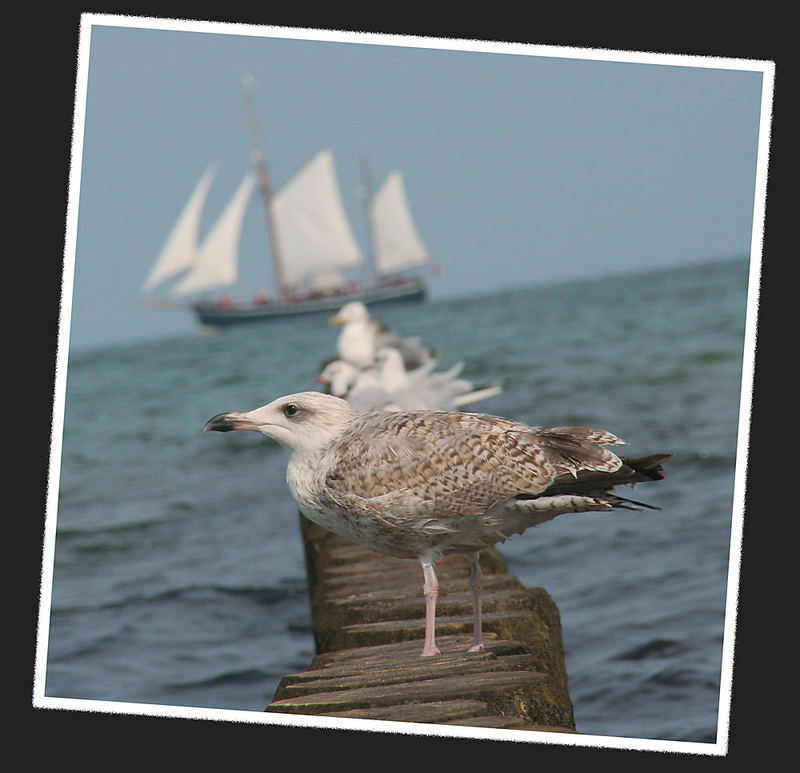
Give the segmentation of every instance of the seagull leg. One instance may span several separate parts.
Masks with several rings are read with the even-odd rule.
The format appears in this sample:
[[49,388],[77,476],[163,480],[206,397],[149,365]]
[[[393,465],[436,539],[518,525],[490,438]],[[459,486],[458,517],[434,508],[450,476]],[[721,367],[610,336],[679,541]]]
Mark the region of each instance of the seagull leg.
[[481,601],[483,584],[483,575],[479,565],[479,551],[475,551],[477,552],[466,554],[470,565],[469,585],[472,597],[473,611],[473,627],[474,633],[472,643],[468,651],[473,652],[482,651],[484,647],[482,632]]
[[425,617],[425,641],[422,655],[425,656],[441,654],[435,643],[435,614],[436,600],[438,593],[438,581],[435,572],[433,562],[421,561],[424,578],[424,591],[426,612]]

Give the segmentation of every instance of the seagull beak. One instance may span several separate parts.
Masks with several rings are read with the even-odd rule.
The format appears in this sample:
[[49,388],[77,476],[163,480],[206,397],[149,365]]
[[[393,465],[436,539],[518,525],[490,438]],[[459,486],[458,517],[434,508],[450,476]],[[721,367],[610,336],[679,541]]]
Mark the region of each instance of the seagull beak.
[[343,323],[343,320],[339,314],[335,315],[329,319],[329,324],[330,326],[334,326],[339,325]]
[[258,430],[259,425],[246,413],[236,412],[221,413],[211,418],[204,427],[204,431],[213,431],[226,432],[234,430]]

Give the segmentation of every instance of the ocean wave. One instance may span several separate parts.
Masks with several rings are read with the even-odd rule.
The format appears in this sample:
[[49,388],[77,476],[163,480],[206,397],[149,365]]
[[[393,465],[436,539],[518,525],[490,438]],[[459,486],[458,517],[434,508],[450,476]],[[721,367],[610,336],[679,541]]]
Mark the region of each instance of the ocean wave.
[[719,681],[715,679],[709,679],[708,674],[689,667],[684,667],[677,664],[671,664],[653,673],[645,679],[645,683],[664,686],[681,688],[689,686],[699,686],[714,691],[719,690]]
[[247,668],[228,671],[208,677],[194,680],[166,682],[164,686],[171,689],[180,690],[194,690],[212,687],[236,685],[261,684],[276,677],[280,677],[284,674],[276,674],[266,670],[255,668]]
[[613,660],[641,660],[653,658],[670,658],[685,652],[689,649],[684,643],[673,639],[655,638],[641,644],[626,650],[612,657]]
[[68,616],[79,612],[94,611],[98,612],[124,609],[129,607],[147,605],[157,605],[176,602],[194,604],[212,601],[218,602],[222,598],[243,599],[261,606],[268,606],[293,599],[305,592],[305,587],[296,585],[253,587],[234,587],[218,585],[195,585],[170,589],[150,594],[134,593],[119,599],[103,603],[72,604],[53,608],[53,617]]

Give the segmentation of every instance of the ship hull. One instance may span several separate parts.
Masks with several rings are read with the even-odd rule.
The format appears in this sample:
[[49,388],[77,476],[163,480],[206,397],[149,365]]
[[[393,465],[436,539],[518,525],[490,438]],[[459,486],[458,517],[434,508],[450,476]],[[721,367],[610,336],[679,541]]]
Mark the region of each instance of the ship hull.
[[353,292],[332,294],[318,297],[307,297],[294,300],[282,300],[246,303],[226,303],[204,301],[193,304],[192,308],[201,324],[219,327],[266,321],[270,319],[290,317],[300,315],[338,311],[345,303],[357,300],[369,305],[402,302],[419,302],[426,298],[426,287],[421,279],[415,278],[398,282],[361,289]]

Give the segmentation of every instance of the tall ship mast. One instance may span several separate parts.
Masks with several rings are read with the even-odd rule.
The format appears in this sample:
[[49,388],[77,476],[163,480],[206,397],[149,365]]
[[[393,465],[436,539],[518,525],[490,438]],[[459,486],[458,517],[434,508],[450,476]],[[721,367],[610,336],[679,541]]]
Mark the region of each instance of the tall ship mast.
[[[424,265],[429,257],[413,222],[401,173],[393,171],[366,204],[373,275],[365,285],[346,277],[344,272],[361,267],[365,262],[344,206],[331,150],[323,147],[280,188],[273,191],[261,142],[257,116],[252,97],[256,81],[247,74],[243,79],[245,110],[250,137],[253,168],[245,174],[228,203],[204,237],[200,238],[200,221],[218,166],[213,163],[203,174],[188,199],[142,287],[142,301],[150,305],[191,308],[203,324],[221,326],[285,316],[336,310],[348,301],[360,300],[368,304],[424,300],[427,288],[421,277],[404,272]],[[255,187],[259,187],[265,208],[271,259],[277,288],[273,298],[262,292],[248,302],[235,301],[226,293],[214,299],[211,294],[238,282],[239,250],[245,216]],[[153,290],[170,280],[176,280],[163,296],[156,295]]]
[[245,73],[242,77],[242,82],[244,89],[245,108],[252,149],[252,160],[256,168],[258,182],[264,201],[270,244],[279,291],[282,297],[287,294],[286,282],[283,276],[282,267],[275,236],[276,231],[272,215],[271,194],[268,171],[261,143],[257,115],[251,95],[256,86],[255,80],[251,74]]

